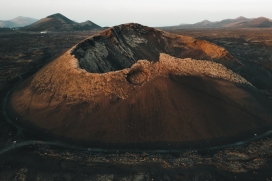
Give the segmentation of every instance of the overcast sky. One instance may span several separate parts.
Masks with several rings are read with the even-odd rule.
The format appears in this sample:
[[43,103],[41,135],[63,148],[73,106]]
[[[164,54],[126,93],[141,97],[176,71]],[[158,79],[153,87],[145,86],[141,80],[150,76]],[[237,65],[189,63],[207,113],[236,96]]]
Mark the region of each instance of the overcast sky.
[[8,20],[20,16],[30,17],[39,19],[55,13],[60,13],[69,18],[78,22],[82,22],[87,20],[91,20],[101,26],[111,26],[131,22],[139,23],[144,25],[153,26],[162,26],[177,25],[183,23],[195,23],[207,19],[211,21],[216,21],[229,18],[235,18],[239,16],[244,16],[250,18],[254,18],[262,16],[272,19],[272,0],[227,0],[188,0],[184,1],[180,0],[72,0],[0,0],[0,20]]

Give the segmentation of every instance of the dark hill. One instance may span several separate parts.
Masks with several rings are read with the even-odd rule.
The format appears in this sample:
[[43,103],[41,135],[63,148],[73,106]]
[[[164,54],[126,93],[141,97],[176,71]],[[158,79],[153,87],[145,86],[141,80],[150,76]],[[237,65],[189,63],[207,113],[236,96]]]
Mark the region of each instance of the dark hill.
[[75,22],[71,20],[59,13],[58,13],[45,17],[48,18],[57,19],[63,21],[64,23],[71,24],[75,24]]
[[90,21],[89,23],[77,23],[71,20],[59,13],[55,14],[54,14],[42,19],[33,24],[23,28],[24,29],[30,31],[66,31],[81,30],[85,30],[100,29],[101,27]]
[[98,25],[89,20],[86,21],[81,23],[76,24],[78,25],[73,28],[76,30],[86,30],[90,29],[91,26],[93,30],[94,29],[100,29],[102,28]]

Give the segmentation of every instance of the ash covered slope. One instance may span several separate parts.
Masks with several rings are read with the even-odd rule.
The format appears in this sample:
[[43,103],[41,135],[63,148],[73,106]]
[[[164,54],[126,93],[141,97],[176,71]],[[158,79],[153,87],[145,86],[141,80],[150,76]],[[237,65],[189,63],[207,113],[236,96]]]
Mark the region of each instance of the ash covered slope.
[[[181,56],[190,55],[201,58],[214,59],[233,67],[236,63],[224,49],[208,42],[204,41],[204,46],[198,46],[197,40],[187,37],[172,35],[143,26],[142,34],[151,33],[143,38],[134,32],[140,32],[142,26],[136,24],[120,25],[119,37],[110,34],[116,27],[105,31],[82,42],[46,66],[32,77],[22,83],[14,92],[11,99],[10,112],[22,119],[24,123],[31,124],[49,134],[67,139],[76,143],[81,143],[91,147],[98,146],[108,147],[113,146],[119,146],[135,148],[158,148],[165,149],[170,143],[175,148],[183,148],[183,146],[209,146],[207,139],[210,144],[222,144],[240,140],[242,135],[246,138],[254,136],[252,131],[263,131],[271,127],[272,115],[272,103],[245,79],[222,65],[214,62],[202,60],[195,60],[190,58],[182,59],[165,54],[156,54],[163,50],[171,52],[169,47],[176,47],[175,53]],[[90,69],[85,65],[78,67],[81,61],[93,64]],[[112,61],[117,61],[121,66],[113,66]],[[158,38],[166,44],[161,45],[156,42]],[[132,32],[125,37],[120,38],[125,32]],[[162,35],[155,38],[154,32]],[[124,42],[124,38],[129,39],[129,44]],[[139,57],[146,60],[136,61]],[[116,46],[108,43],[115,42]],[[90,73],[95,72],[106,72],[104,73]],[[118,57],[125,62],[119,61]],[[205,47],[204,51],[200,47]]]
[[228,68],[239,67],[239,64],[225,49],[206,41],[202,40],[197,40],[191,37],[170,34],[156,29],[136,24],[124,24],[119,26],[115,26],[78,44],[75,49],[73,49],[72,54],[79,59],[80,67],[90,72],[102,73],[117,70],[119,70],[130,67],[138,60],[145,59],[156,62],[159,58],[159,53],[166,53],[172,56],[180,58],[190,58],[211,60],[222,63]]

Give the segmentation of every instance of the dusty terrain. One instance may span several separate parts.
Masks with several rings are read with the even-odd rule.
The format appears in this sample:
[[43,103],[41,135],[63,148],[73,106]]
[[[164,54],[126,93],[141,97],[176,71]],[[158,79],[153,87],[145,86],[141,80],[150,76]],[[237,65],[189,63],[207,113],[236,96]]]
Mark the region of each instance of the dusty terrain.
[[[242,145],[223,148],[211,151],[187,151],[169,154],[169,153],[130,152],[126,153],[98,151],[94,152],[88,149],[80,151],[69,148],[58,147],[31,143],[27,146],[16,148],[18,143],[23,143],[27,140],[32,140],[41,139],[38,134],[34,135],[25,131],[17,135],[17,130],[11,125],[5,122],[4,116],[0,118],[1,129],[1,146],[0,179],[5,180],[110,180],[220,180],[271,180],[272,176],[271,172],[272,164],[271,160],[272,156],[271,149],[272,142],[270,138],[265,138]],[[243,60],[243,56],[249,56],[244,61],[251,60],[256,62],[251,64],[254,66],[266,65],[270,63],[269,58],[262,61],[255,61],[262,57],[271,57],[271,44],[267,43],[272,40],[270,31],[266,31],[257,29],[248,29],[240,31],[221,30],[215,34],[209,30],[202,31],[196,30],[177,32],[183,34],[211,41],[221,45],[225,48],[236,58],[240,57],[239,60]],[[1,88],[1,101],[7,92],[18,80],[13,74],[22,74],[21,70],[22,64],[18,63],[15,55],[13,58],[1,62],[1,66],[6,66],[4,79]],[[74,38],[75,42],[65,44],[66,35],[62,36],[52,34],[48,37],[48,41],[43,44],[47,46],[53,46],[55,42],[53,37],[58,37],[63,43],[56,55],[68,47],[89,35],[76,33],[68,35]],[[10,39],[4,44],[14,48],[1,53],[5,54],[15,54],[24,53],[25,50],[21,43],[13,43],[18,41],[18,36],[14,34],[7,37]],[[23,72],[27,72],[31,74],[41,67],[36,67],[36,61],[40,64],[39,59],[35,61],[23,64],[25,68]],[[29,41],[33,41],[29,45],[36,45],[39,36],[34,36],[30,34],[25,34],[25,39],[24,44]],[[2,153],[10,144],[12,149]],[[0,42],[2,43],[6,38],[6,34]],[[243,46],[246,42],[250,46]],[[269,95],[269,89],[266,89],[267,94]],[[44,61],[49,61],[50,57]],[[11,144],[15,140],[16,144]]]

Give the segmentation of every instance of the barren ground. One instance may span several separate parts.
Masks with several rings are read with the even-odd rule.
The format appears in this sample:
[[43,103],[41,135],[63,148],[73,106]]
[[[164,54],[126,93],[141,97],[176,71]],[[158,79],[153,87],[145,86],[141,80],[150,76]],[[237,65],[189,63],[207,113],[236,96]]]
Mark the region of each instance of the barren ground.
[[[198,150],[184,151],[176,153],[165,153],[141,151],[131,151],[125,152],[113,151],[109,152],[101,151],[94,151],[86,149],[81,150],[36,143],[20,147],[16,146],[25,141],[32,140],[43,140],[39,135],[23,130],[21,134],[17,134],[17,129],[6,121],[5,117],[1,114],[0,121],[0,180],[153,180],[249,180],[272,180],[272,140],[269,136],[246,144],[212,150]],[[91,35],[93,32],[78,32],[55,34],[35,34],[19,32],[19,34],[12,32],[0,32],[0,93],[1,104],[0,111],[3,111],[2,103],[6,94],[19,80],[18,75],[24,75],[21,77],[25,78],[38,70],[45,64],[78,42]],[[175,31],[175,33],[192,36],[196,38],[204,39],[215,43],[225,48],[237,59],[254,66],[261,66],[272,74],[272,38],[271,29],[252,29],[232,30],[183,30]],[[269,96],[271,96],[271,89],[262,89]],[[13,149],[5,151],[8,146]]]

